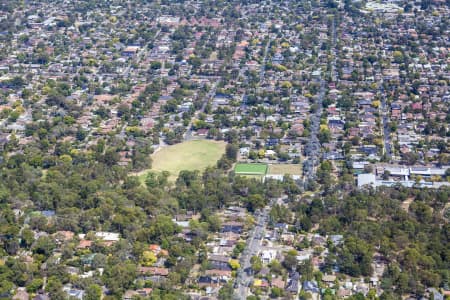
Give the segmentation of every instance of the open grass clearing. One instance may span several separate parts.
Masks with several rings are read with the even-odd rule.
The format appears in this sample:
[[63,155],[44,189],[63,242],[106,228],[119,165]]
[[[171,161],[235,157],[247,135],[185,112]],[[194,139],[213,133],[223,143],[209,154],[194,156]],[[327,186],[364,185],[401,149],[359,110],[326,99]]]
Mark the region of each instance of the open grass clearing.
[[148,172],[153,171],[158,172],[167,171],[170,172],[169,181],[175,181],[178,176],[180,171],[185,170],[191,171],[196,170],[202,171],[209,166],[214,166],[225,152],[226,143],[221,141],[201,140],[193,140],[162,148],[151,156],[152,160],[152,168],[138,174],[141,182],[144,182]]
[[300,164],[271,164],[268,166],[268,170],[267,174],[279,175],[283,175],[287,174],[292,175],[302,175],[302,165]]

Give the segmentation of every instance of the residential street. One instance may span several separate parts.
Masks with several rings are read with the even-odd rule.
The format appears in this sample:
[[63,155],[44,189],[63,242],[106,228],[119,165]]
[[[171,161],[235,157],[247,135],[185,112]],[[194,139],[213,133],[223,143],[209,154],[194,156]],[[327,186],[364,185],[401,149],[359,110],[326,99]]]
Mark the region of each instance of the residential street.
[[381,81],[379,85],[380,86],[379,90],[381,97],[381,107],[382,119],[383,123],[382,125],[383,129],[382,130],[383,136],[384,150],[386,155],[388,159],[392,159],[391,140],[390,134],[391,134],[389,122],[389,109],[386,103],[386,97],[383,85],[383,81]]
[[193,123],[197,118],[200,113],[204,112],[206,106],[210,100],[214,97],[216,93],[217,87],[221,79],[219,78],[218,78],[211,87],[210,89],[205,96],[204,96],[202,105],[200,109],[201,110],[196,111],[193,118],[191,118],[191,120],[184,135],[184,140],[187,141],[192,140],[194,136],[193,135],[192,125]]
[[317,107],[315,112],[311,116],[310,120],[311,124],[310,136],[307,144],[304,151],[305,155],[308,158],[304,162],[303,168],[304,172],[304,181],[315,178],[315,169],[318,164],[320,157],[321,149],[320,142],[318,136],[320,128],[320,120],[322,113],[322,105],[323,99],[325,95],[325,81],[321,74],[317,80],[320,84],[320,89],[319,93],[316,98],[316,102]]
[[246,247],[244,251],[241,256],[240,263],[241,267],[238,271],[234,286],[235,290],[235,300],[245,300],[248,294],[248,287],[252,284],[253,280],[253,275],[251,272],[251,265],[250,260],[252,256],[257,255],[260,250],[262,241],[267,223],[270,210],[270,208],[274,203],[273,199],[269,205],[260,211],[255,214],[256,218],[256,224],[253,230],[249,234],[247,241]]

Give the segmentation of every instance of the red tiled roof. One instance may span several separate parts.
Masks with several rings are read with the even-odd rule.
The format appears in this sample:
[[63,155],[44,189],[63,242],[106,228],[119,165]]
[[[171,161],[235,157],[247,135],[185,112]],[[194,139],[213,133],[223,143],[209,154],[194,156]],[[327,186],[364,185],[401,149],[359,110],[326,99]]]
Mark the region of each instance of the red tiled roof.
[[169,274],[169,270],[167,268],[151,267],[139,267],[138,270],[141,274],[147,274],[161,276],[166,276]]
[[77,248],[83,249],[88,248],[92,246],[93,241],[87,240],[81,240]]

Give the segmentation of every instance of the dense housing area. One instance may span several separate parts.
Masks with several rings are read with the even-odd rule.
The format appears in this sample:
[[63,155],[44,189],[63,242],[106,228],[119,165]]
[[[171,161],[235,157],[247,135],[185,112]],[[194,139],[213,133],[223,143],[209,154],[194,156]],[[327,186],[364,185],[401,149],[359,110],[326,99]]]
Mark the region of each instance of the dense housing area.
[[181,1],[121,0],[0,0],[0,299],[162,299],[226,300],[231,299],[381,299],[443,299],[450,297],[450,180],[449,1],[439,0],[357,0],[264,0],[185,0]]

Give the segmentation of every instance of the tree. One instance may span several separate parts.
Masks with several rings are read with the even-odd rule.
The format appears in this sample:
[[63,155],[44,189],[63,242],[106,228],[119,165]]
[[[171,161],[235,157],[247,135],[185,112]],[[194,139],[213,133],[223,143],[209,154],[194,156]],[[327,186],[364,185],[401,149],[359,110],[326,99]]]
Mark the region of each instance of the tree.
[[247,200],[247,204],[248,208],[252,211],[254,211],[257,209],[264,207],[265,203],[264,197],[262,195],[258,194],[253,194],[255,195],[251,195],[245,200]]
[[191,56],[188,60],[188,63],[191,64],[194,69],[196,69],[200,67],[202,63],[200,58],[195,56]]
[[350,275],[351,276],[370,276],[372,272],[371,262],[372,260],[372,249],[370,245],[363,240],[355,237],[349,237],[345,242],[343,246],[339,251],[338,260],[341,267],[342,272]]
[[252,256],[250,260],[251,263],[251,267],[255,273],[257,273],[261,270],[263,265],[262,266],[262,261],[259,256]]
[[106,266],[107,260],[107,256],[101,253],[96,253],[92,261],[92,262],[91,266],[94,268],[103,268]]
[[150,67],[152,70],[156,70],[161,68],[162,66],[161,62],[157,61],[153,61],[150,63]]
[[230,282],[229,284],[225,285],[219,290],[218,299],[221,300],[229,300],[233,298],[234,289],[233,288]]
[[331,133],[329,129],[327,128],[321,128],[319,132],[318,136],[320,143],[328,143],[330,141],[331,137]]
[[31,293],[35,293],[41,288],[42,288],[44,281],[43,283],[43,279],[39,278],[34,278],[27,286],[26,288],[27,292]]
[[206,221],[208,225],[208,230],[211,232],[219,232],[221,228],[222,223],[220,217],[216,215],[209,215],[206,220]]
[[223,157],[217,161],[217,168],[221,169],[222,170],[227,170],[231,168],[232,166],[232,161],[228,160],[225,155]]
[[242,253],[245,248],[246,243],[242,241],[238,241],[240,242],[237,242],[234,249],[233,250],[233,257],[235,258],[241,253]]
[[149,238],[153,241],[160,241],[169,237],[170,237],[179,232],[179,227],[172,221],[171,217],[163,215],[158,215],[152,222],[149,228],[148,229]]
[[157,261],[157,257],[155,255],[152,251],[144,251],[142,254],[141,260],[141,264],[145,266],[151,266]]
[[395,295],[390,291],[386,291],[384,292],[382,293],[384,294],[381,294],[379,299],[382,300],[392,300],[397,299],[397,296]]
[[418,161],[419,157],[417,153],[412,152],[402,153],[402,159],[405,164],[409,165],[413,165]]
[[8,299],[9,297],[7,296],[13,296],[11,295],[10,294],[11,290],[13,290],[14,286],[14,284],[8,280],[1,280],[0,283],[0,293],[1,295],[5,295]]
[[88,133],[84,130],[83,131],[82,127],[78,127],[76,134],[76,137],[78,141],[83,141],[86,137]]
[[85,290],[85,295],[83,299],[86,300],[100,300],[102,295],[102,290],[100,286],[96,284],[90,284]]
[[332,0],[327,0],[326,5],[329,8],[336,8],[338,7],[338,3],[336,1]]
[[309,259],[299,264],[299,271],[302,275],[302,279],[303,278],[306,280],[312,280],[313,278],[313,273],[314,269],[313,268],[312,261]]
[[261,160],[262,159],[265,157],[265,150],[264,149],[260,149],[258,152],[258,156]]
[[272,272],[276,274],[282,275],[281,274],[283,269],[281,264],[278,260],[274,259],[269,263],[269,267],[271,271]]
[[32,249],[34,253],[44,255],[45,257],[49,257],[53,252],[56,246],[55,242],[49,237],[47,236],[42,236],[37,239]]
[[145,180],[146,186],[150,188],[154,188],[158,186],[159,182],[158,181],[158,177],[157,173],[151,171],[149,172],[148,172]]
[[118,152],[114,149],[107,149],[105,153],[103,161],[105,161],[103,162],[109,166],[111,166],[116,165],[120,158]]
[[414,201],[410,206],[410,211],[414,213],[419,222],[426,224],[430,223],[431,222],[432,214],[432,209],[426,204],[422,202],[420,202]]
[[129,119],[131,116],[131,112],[129,106],[125,104],[120,104],[117,109],[117,116],[123,119],[124,120],[129,120]]
[[296,270],[297,266],[297,260],[296,255],[297,257],[297,253],[294,249],[293,251],[291,250],[286,254],[283,262],[282,262],[284,267],[289,270]]
[[18,89],[22,88],[25,84],[25,80],[21,77],[20,76],[16,76],[14,77],[8,81],[8,85],[9,84],[11,88]]
[[22,230],[21,242],[21,246],[27,248],[29,247],[33,244],[34,240],[34,235],[33,231],[28,228],[26,228]]
[[301,292],[300,290],[299,299],[300,300],[308,300],[312,299],[312,297],[311,293],[307,292],[306,293],[303,289]]
[[278,154],[278,156],[279,160],[284,162],[289,160],[290,158],[289,154],[285,152],[282,152]]
[[61,282],[57,277],[53,276],[48,279],[48,282],[46,288],[47,292],[48,292],[51,299],[59,300],[63,300],[67,299],[67,294],[62,290],[63,286]]
[[[298,220],[299,224],[298,224],[301,230],[308,232],[312,227],[313,223],[312,225],[311,219],[307,216],[304,216]],[[304,242],[307,239],[303,239]]]
[[238,148],[235,144],[227,144],[226,149],[226,155],[227,159],[233,162],[235,162],[237,158]]
[[393,53],[394,61],[397,63],[402,63],[404,59],[404,57],[401,51],[394,51]]
[[238,260],[234,259],[230,259],[229,263],[230,267],[234,270],[236,270],[240,268],[240,264]]
[[282,289],[277,287],[273,287],[271,290],[271,292],[270,297],[273,298],[278,298],[283,296],[283,291]]
[[121,262],[116,259],[112,259],[108,264],[103,274],[103,278],[106,285],[110,290],[112,294],[116,295],[120,295],[127,289],[131,287],[136,277],[136,264],[130,261]]

